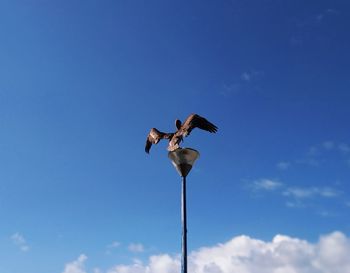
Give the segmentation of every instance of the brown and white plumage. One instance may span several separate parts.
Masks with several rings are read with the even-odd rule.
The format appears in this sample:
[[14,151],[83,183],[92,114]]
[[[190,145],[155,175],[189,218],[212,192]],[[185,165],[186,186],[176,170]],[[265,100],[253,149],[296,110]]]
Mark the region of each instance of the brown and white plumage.
[[197,128],[208,131],[211,133],[216,133],[218,128],[213,124],[203,117],[200,116],[196,114],[191,114],[185,121],[181,126],[182,127],[178,130],[182,132],[183,136],[188,136],[194,128]]
[[152,144],[156,144],[162,139],[169,139],[171,138],[173,134],[165,133],[160,131],[155,128],[152,128],[149,133],[146,140],[145,150],[148,154],[151,148]]
[[183,137],[187,137],[191,132],[194,128],[198,128],[207,131],[211,133],[216,133],[218,129],[214,124],[210,122],[206,119],[196,114],[189,115],[183,124],[178,118],[175,122],[175,124],[177,131],[173,133],[165,133],[161,132],[155,128],[152,128],[147,137],[145,149],[146,153],[149,153],[152,144],[156,144],[162,139],[169,139],[168,151],[172,151],[178,148],[183,139]]

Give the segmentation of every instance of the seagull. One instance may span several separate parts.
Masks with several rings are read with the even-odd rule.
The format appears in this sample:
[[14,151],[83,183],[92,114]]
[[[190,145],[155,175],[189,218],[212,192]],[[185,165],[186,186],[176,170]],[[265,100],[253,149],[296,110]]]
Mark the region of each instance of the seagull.
[[216,133],[219,128],[205,118],[197,114],[190,114],[187,118],[183,124],[179,119],[175,119],[175,124],[177,131],[173,133],[168,133],[162,132],[155,128],[151,129],[146,139],[145,152],[149,154],[152,144],[157,144],[160,140],[165,139],[169,140],[168,151],[173,151],[180,148],[180,144],[183,140],[183,138],[189,136],[194,128],[198,128],[207,131],[211,133]]

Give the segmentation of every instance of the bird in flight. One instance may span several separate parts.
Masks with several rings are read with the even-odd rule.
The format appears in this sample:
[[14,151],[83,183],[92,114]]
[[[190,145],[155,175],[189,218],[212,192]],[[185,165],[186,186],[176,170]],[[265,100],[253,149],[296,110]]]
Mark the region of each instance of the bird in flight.
[[155,128],[152,128],[149,133],[146,140],[145,152],[149,154],[152,144],[156,144],[162,139],[169,139],[168,151],[173,151],[180,148],[179,144],[183,141],[183,137],[189,136],[191,132],[194,128],[198,128],[207,131],[211,133],[217,133],[218,127],[213,124],[206,119],[197,114],[190,114],[187,118],[183,124],[179,119],[175,120],[175,125],[178,131],[171,133],[165,133],[160,131]]

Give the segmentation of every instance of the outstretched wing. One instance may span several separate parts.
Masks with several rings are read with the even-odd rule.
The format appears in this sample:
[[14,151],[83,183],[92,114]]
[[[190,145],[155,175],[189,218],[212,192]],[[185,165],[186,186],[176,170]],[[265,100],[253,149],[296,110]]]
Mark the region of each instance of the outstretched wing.
[[181,129],[181,130],[185,136],[189,135],[194,128],[199,128],[203,130],[209,131],[211,133],[216,133],[218,129],[219,128],[212,123],[207,120],[207,119],[196,114],[191,114],[185,121],[182,126]]
[[155,128],[152,128],[149,133],[146,140],[145,151],[146,153],[150,153],[149,152],[151,148],[152,144],[156,144],[162,139],[167,139],[171,138],[171,134],[161,132]]

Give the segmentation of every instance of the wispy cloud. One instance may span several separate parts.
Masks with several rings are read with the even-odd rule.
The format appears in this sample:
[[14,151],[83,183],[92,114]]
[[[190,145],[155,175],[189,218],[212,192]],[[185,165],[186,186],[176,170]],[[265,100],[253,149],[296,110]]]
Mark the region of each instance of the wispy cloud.
[[327,186],[314,186],[306,187],[294,186],[290,186],[277,180],[267,179],[261,179],[255,180],[249,183],[248,189],[254,194],[264,195],[265,194],[272,193],[277,194],[284,197],[286,207],[291,208],[312,208],[317,211],[323,210],[317,205],[318,201],[326,198],[329,199],[335,199],[340,197],[343,193],[343,192],[335,188]]
[[326,11],[327,13],[332,14],[339,14],[339,11],[335,9],[331,8],[328,8]]
[[316,21],[320,22],[326,18],[328,16],[340,14],[338,13],[340,12],[335,9],[329,8],[320,13],[316,15]]
[[340,143],[338,146],[339,151],[340,151],[345,154],[350,153],[350,146],[348,144],[344,143]]
[[255,69],[248,71],[244,71],[241,75],[241,80],[245,82],[249,82],[253,80],[259,80],[264,73],[262,71],[254,70]]
[[323,216],[332,216],[335,214],[332,212],[324,209],[320,207],[314,203],[316,199],[320,200],[323,199],[338,198],[342,193],[342,192],[333,188],[329,187],[288,187],[280,193],[286,197],[286,206],[290,208],[303,208],[312,207],[318,215]]
[[[266,273],[277,272],[282,273],[293,272],[316,273],[326,272],[339,273],[350,272],[350,238],[340,232],[336,231],[320,237],[317,243],[313,243],[300,239],[278,234],[270,241],[264,241],[252,238],[244,235],[235,237],[226,242],[207,247],[203,247],[192,252],[188,257],[188,271],[202,273],[226,273],[235,272]],[[180,259],[179,255],[160,254],[151,256],[146,263],[136,260],[127,265],[118,264],[106,271],[95,269],[95,273],[171,273],[180,271]],[[67,264],[63,273],[84,273],[91,272],[83,268],[87,258],[83,253],[77,260]]]
[[129,243],[128,250],[131,252],[136,253],[140,253],[144,251],[144,246],[140,243],[131,243],[130,245]]
[[339,14],[340,12],[337,10],[333,8],[329,8],[320,11],[317,13],[310,14],[296,18],[295,19],[296,26],[302,29],[312,29],[317,27],[326,19]]
[[301,164],[307,165],[311,166],[316,167],[320,165],[320,161],[314,158],[306,157],[308,158],[299,159],[295,161],[296,163]]
[[324,18],[324,14],[322,13],[321,13],[317,15],[316,18],[319,22],[320,21]]
[[332,141],[326,141],[322,143],[322,146],[327,150],[332,150],[335,146],[334,142]]
[[333,212],[331,212],[327,210],[322,210],[318,212],[319,215],[323,217],[333,217],[337,215]]
[[346,163],[349,168],[350,166],[350,159],[346,160]]
[[252,186],[254,190],[262,190],[271,191],[275,190],[279,188],[283,185],[282,183],[274,180],[268,179],[261,179],[253,182]]
[[117,241],[113,241],[112,243],[107,246],[107,248],[116,248],[120,246],[121,244],[121,243]]
[[285,204],[286,206],[290,208],[304,208],[305,206],[305,204],[298,199],[292,201],[288,200]]
[[310,39],[309,35],[310,31],[316,30],[323,26],[326,22],[332,18],[340,13],[339,11],[333,8],[330,8],[319,11],[318,13],[309,14],[296,17],[293,21],[296,28],[294,33],[289,37],[289,42],[291,46],[301,46],[307,43]]
[[319,156],[324,151],[336,151],[341,153],[344,154],[350,153],[350,145],[346,143],[342,142],[343,143],[339,143],[332,141],[325,141],[317,148]]
[[290,168],[291,164],[290,162],[282,161],[280,163],[279,161],[276,165],[278,169],[282,170],[286,170]]
[[249,72],[244,72],[243,74],[242,72],[241,79],[245,81],[250,81],[251,79],[251,74],[247,73]]
[[235,79],[230,83],[225,83],[221,89],[220,94],[224,96],[228,96],[244,92],[248,93],[254,91],[259,90],[257,83],[261,77],[265,74],[263,73],[265,72],[253,69],[251,70],[242,72],[240,75],[236,75]]
[[346,143],[342,142],[342,143],[334,141],[328,140],[316,145],[314,145],[309,148],[304,157],[295,161],[295,162],[299,164],[303,164],[313,166],[319,166],[323,163],[327,161],[327,154],[329,153],[333,153],[334,155],[339,154],[337,155],[342,156],[350,154],[350,145]]
[[241,90],[241,84],[237,83],[232,83],[230,84],[225,84],[224,83],[223,88],[220,93],[220,94],[226,97],[240,92]]
[[308,151],[307,154],[307,155],[312,156],[316,156],[320,154],[320,152],[319,148],[315,146],[311,146]]
[[290,37],[289,41],[290,45],[295,46],[302,46],[303,44],[303,39],[299,36],[301,35],[295,35],[291,37]]
[[311,198],[316,196],[330,198],[339,196],[340,192],[332,188],[326,187],[321,188],[317,187],[301,188],[303,187],[290,187],[283,192],[283,195],[287,196],[291,196],[300,199],[307,198]]
[[121,243],[117,241],[113,241],[113,242],[106,246],[106,254],[110,255],[111,254],[112,254],[113,249],[114,249],[118,248],[121,244]]
[[22,251],[25,252],[29,250],[29,246],[26,241],[24,237],[19,233],[17,232],[18,233],[14,233],[11,237],[12,242]]

